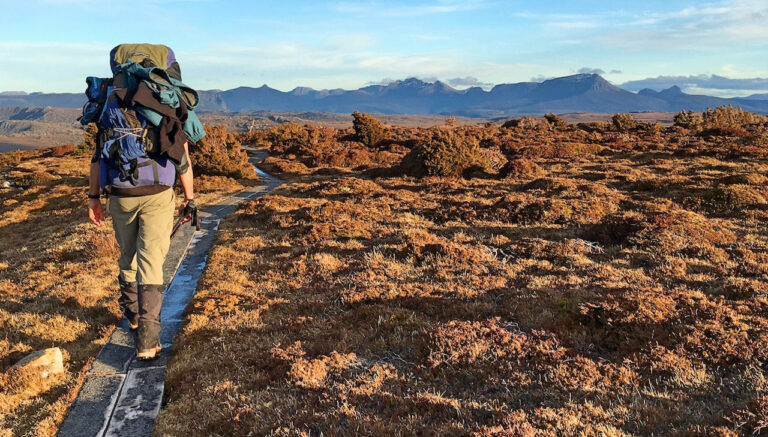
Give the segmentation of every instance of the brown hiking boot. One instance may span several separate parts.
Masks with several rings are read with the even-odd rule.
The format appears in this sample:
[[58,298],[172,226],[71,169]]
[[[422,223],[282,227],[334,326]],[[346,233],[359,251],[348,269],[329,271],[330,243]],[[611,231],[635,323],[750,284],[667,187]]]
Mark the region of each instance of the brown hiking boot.
[[140,360],[147,360],[155,358],[158,353],[163,349],[159,339],[160,325],[159,323],[139,321],[137,340],[137,358]]

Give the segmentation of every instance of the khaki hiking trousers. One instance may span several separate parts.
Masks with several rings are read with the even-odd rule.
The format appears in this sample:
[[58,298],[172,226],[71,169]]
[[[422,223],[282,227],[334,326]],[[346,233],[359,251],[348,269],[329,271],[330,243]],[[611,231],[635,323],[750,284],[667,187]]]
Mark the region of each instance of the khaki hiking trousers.
[[170,188],[156,194],[133,197],[109,197],[109,204],[108,208],[112,218],[117,241],[120,247],[119,269],[121,278],[128,283],[136,282],[140,285],[164,285],[163,265],[169,249],[175,206],[174,190]]

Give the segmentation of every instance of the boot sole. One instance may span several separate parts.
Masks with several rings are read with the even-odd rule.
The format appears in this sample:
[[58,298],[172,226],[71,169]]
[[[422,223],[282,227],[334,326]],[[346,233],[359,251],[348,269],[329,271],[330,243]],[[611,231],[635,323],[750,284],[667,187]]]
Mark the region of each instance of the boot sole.
[[137,354],[137,358],[140,360],[147,360],[155,358],[157,353],[161,351],[162,350],[162,346],[157,346],[157,347],[142,351],[138,351]]
[[138,329],[138,323],[136,323],[134,324],[129,322],[129,329],[134,331]]

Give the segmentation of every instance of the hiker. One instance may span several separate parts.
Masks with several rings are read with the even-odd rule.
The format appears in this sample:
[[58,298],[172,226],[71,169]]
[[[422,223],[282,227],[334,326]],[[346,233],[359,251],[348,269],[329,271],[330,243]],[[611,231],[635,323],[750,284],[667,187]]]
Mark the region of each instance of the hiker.
[[90,164],[88,216],[93,225],[99,226],[104,218],[99,192],[106,194],[116,238],[120,248],[118,281],[120,289],[119,303],[131,329],[137,331],[137,359],[152,359],[163,349],[158,336],[161,330],[160,315],[165,286],[163,267],[170,243],[175,205],[174,185],[178,174],[184,197],[178,214],[182,217],[196,215],[193,186],[193,173],[189,156],[189,143],[198,141],[205,133],[193,110],[197,103],[197,93],[182,83],[180,69],[172,50],[165,46],[145,44],[123,44],[110,51],[110,62],[114,77],[105,79],[90,77],[86,79],[89,102],[83,110],[81,123],[96,122],[98,127],[97,145]]

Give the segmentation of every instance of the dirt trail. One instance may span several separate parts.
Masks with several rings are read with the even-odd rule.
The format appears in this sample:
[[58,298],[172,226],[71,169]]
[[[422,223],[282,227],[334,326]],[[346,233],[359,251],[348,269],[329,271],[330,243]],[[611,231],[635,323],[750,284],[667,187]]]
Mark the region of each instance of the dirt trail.
[[[200,214],[201,230],[194,233],[192,226],[184,226],[174,239],[164,268],[165,278],[171,278],[165,291],[161,319],[163,327],[160,336],[164,348],[158,358],[150,361],[139,361],[135,359],[134,335],[129,331],[126,319],[121,320],[107,343],[96,358],[86,379],[57,434],[61,437],[78,436],[151,436],[155,419],[160,409],[163,395],[166,369],[174,336],[183,322],[184,309],[195,292],[198,280],[205,266],[208,253],[213,244],[220,220],[235,210],[239,204],[249,199],[267,194],[283,182],[257,168],[258,173],[265,184],[242,191],[216,205],[205,208]],[[249,149],[252,154],[251,162],[255,165],[266,157],[266,152]]]

